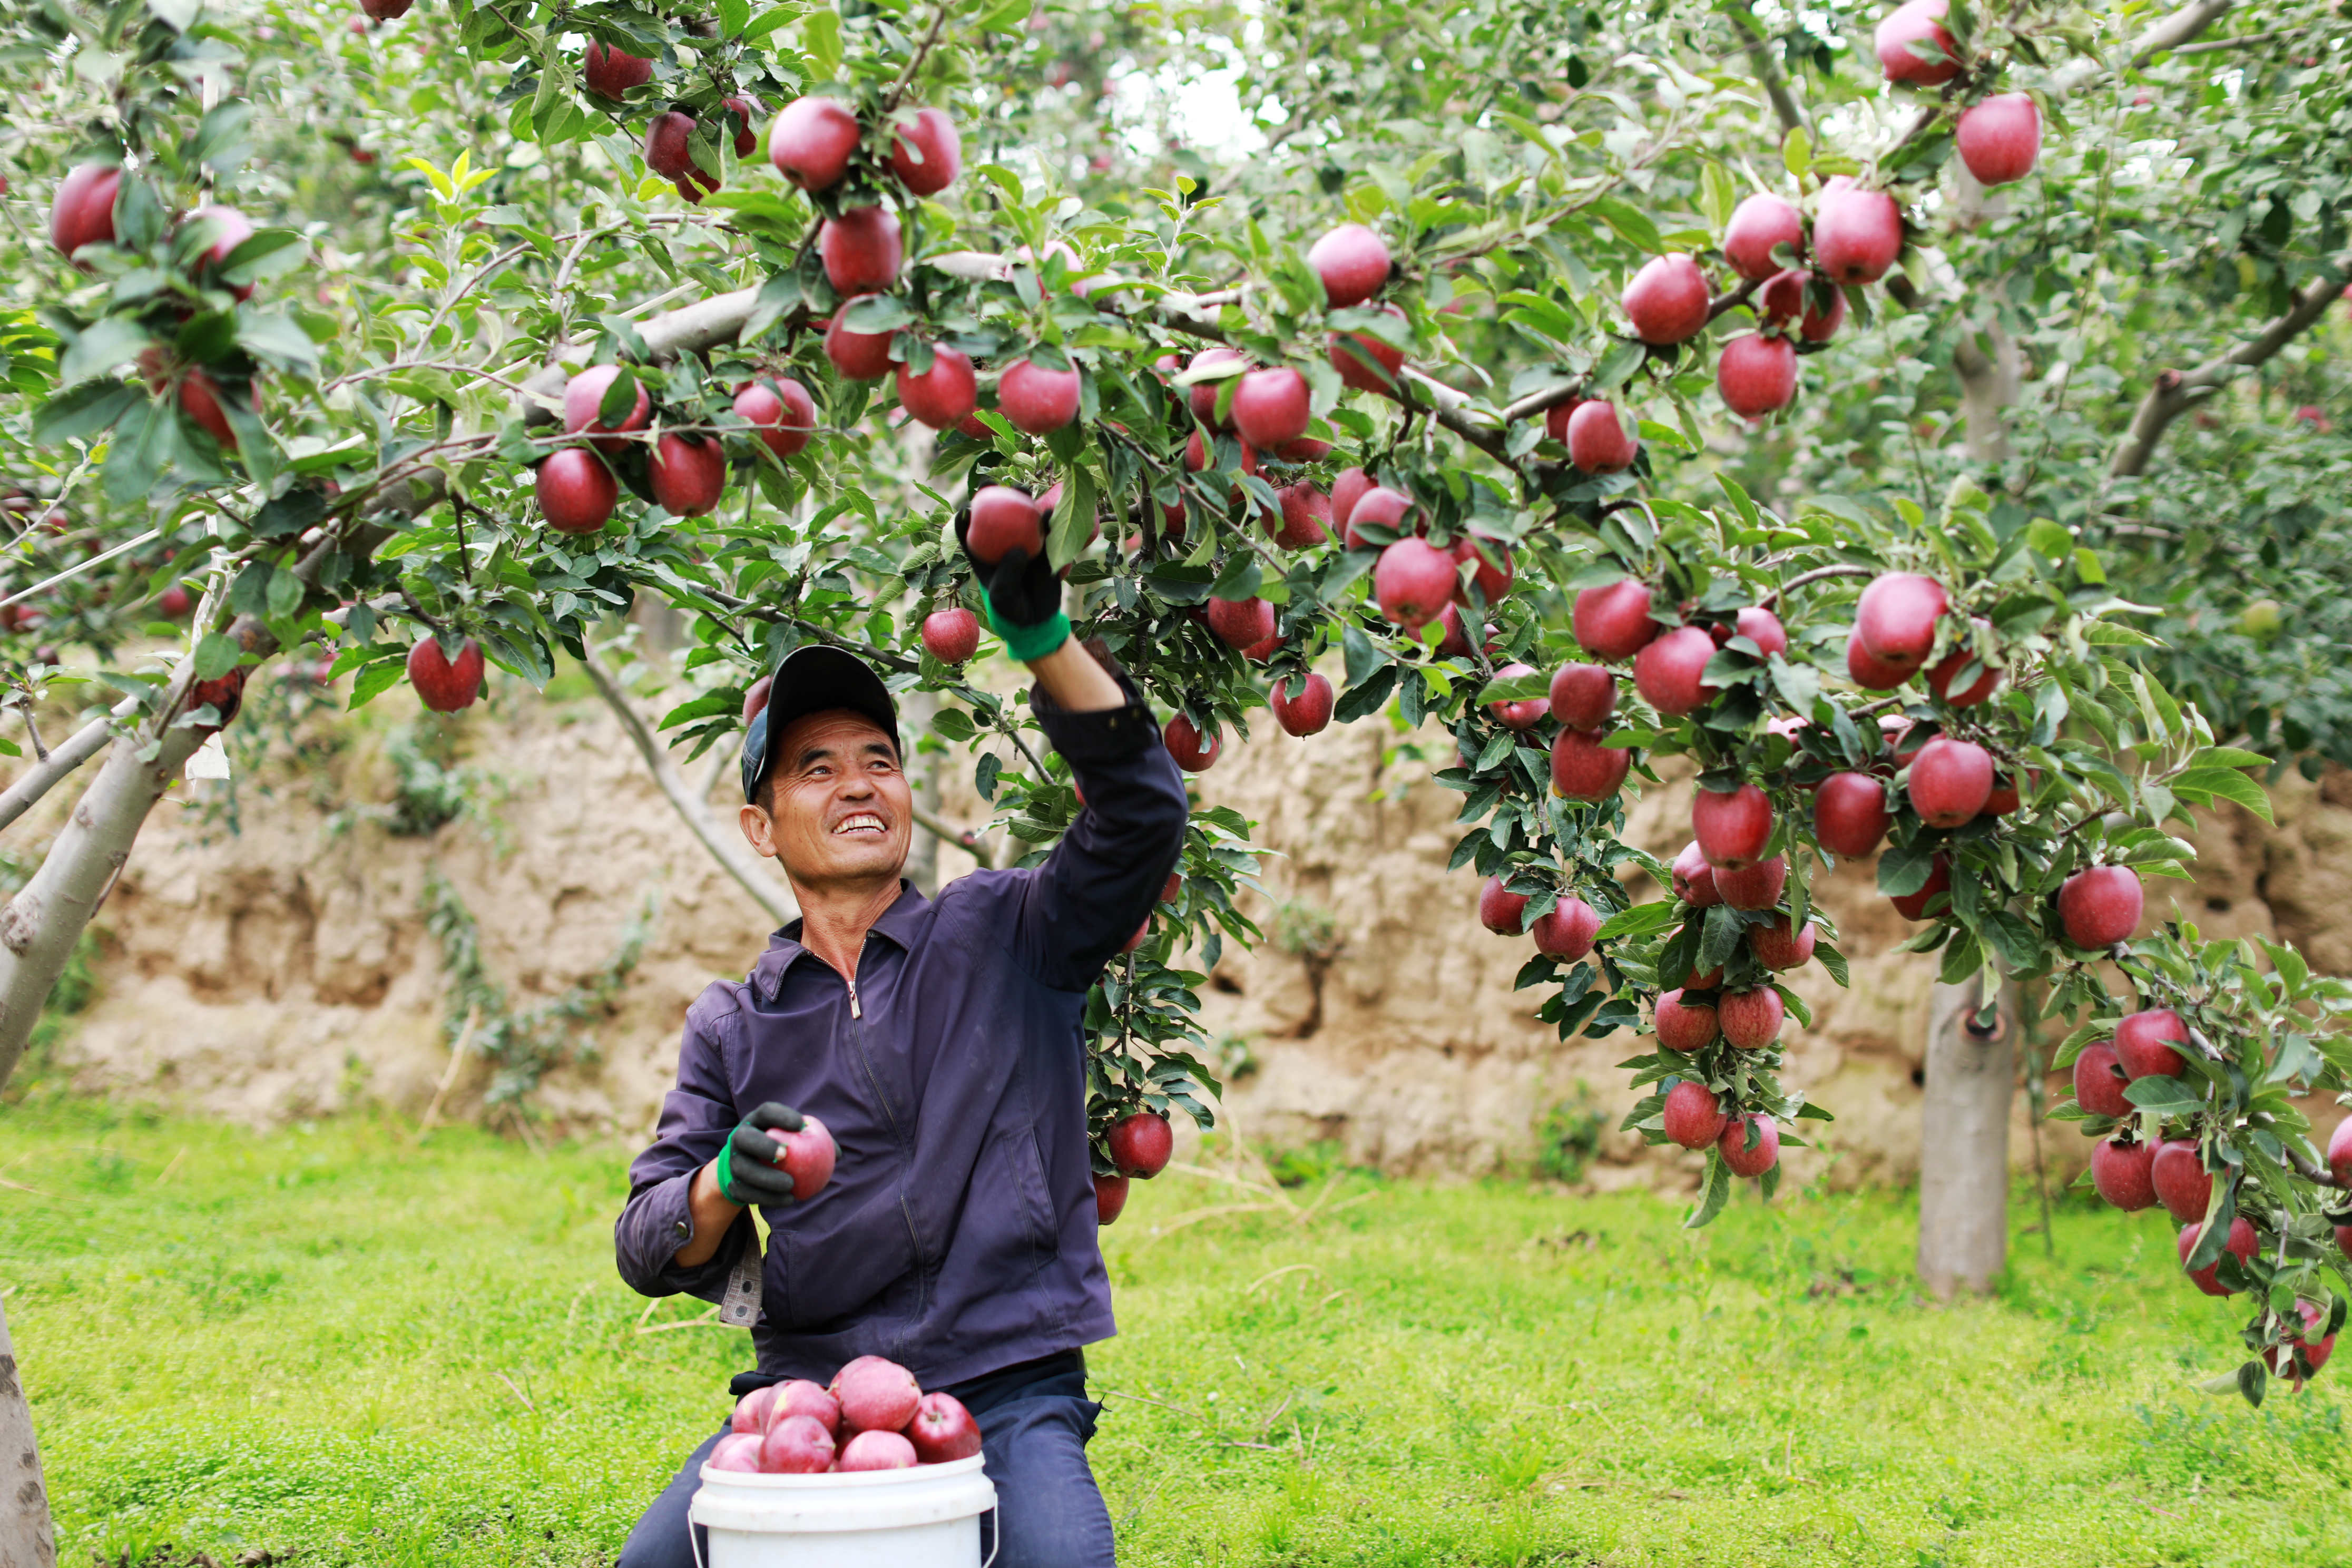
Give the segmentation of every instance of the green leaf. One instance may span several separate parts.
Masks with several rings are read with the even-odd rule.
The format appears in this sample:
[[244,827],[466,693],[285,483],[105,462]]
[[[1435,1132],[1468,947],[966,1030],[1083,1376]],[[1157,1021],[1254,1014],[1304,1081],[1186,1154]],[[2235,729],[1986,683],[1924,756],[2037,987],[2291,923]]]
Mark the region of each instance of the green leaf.
[[803,30],[803,41],[815,77],[821,79],[833,79],[838,71],[842,59],[839,15],[830,7],[821,7],[808,16]]
[[2274,822],[2272,803],[2266,792],[2254,781],[2244,774],[2227,768],[2194,768],[2173,780],[2174,786],[2181,791],[2200,790],[2242,805],[2268,822]]
[[1656,254],[1666,248],[1656,225],[1645,213],[1617,198],[1601,195],[1591,201],[1587,210],[1601,219],[1629,243],[1646,253]]
[[1057,569],[1069,565],[1087,546],[1094,528],[1097,507],[1097,488],[1091,470],[1083,465],[1073,465],[1066,474],[1063,490],[1053,517],[1046,547],[1050,563]]
[[147,331],[130,317],[112,316],[103,318],[78,335],[66,349],[58,363],[58,384],[68,387],[102,374],[134,358],[152,341]]
[[134,405],[144,407],[147,400],[141,390],[116,379],[87,381],[47,401],[34,412],[32,433],[36,442],[52,444],[76,439],[87,439],[109,429]]
[[1719,1215],[1728,1200],[1731,1176],[1729,1168],[1722,1160],[1718,1150],[1710,1145],[1706,1153],[1707,1171],[1702,1201],[1693,1215],[1685,1221],[1685,1228],[1701,1228]]
[[147,10],[159,20],[177,33],[185,34],[201,8],[202,0],[146,0]]
[[225,100],[207,111],[193,136],[189,147],[189,160],[223,175],[233,172],[250,155],[251,148],[246,133],[252,119],[249,102],[238,97]]
[[212,632],[205,635],[199,641],[194,654],[194,671],[197,680],[211,680],[219,679],[236,668],[242,657],[240,647],[234,639],[220,632]]

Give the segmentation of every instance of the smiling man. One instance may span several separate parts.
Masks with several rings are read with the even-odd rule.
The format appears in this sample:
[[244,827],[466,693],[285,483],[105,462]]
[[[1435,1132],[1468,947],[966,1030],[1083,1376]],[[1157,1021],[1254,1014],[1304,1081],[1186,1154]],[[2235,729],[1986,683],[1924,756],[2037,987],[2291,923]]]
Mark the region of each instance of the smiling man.
[[[993,628],[1035,677],[1032,709],[1084,788],[1086,807],[1042,866],[967,875],[928,900],[902,879],[913,814],[893,700],[873,670],[841,649],[805,646],[782,659],[743,743],[741,828],[751,846],[782,862],[803,916],[776,934],[744,982],[712,984],[688,1011],[676,1087],[667,1097],[654,1144],[636,1159],[615,1237],[620,1273],[641,1293],[688,1293],[719,1302],[722,1321],[750,1328],[759,1368],[733,1379],[732,1394],[791,1377],[824,1382],[856,1355],[881,1354],[961,1399],[977,1416],[1000,1506],[990,1526],[1003,1568],[1106,1568],[1114,1562],[1110,1522],[1084,1452],[1099,1407],[1086,1398],[1084,1347],[1115,1331],[1098,1245],[1087,1131],[1083,1006],[1089,985],[1148,915],[1182,847],[1186,793],[1140,693],[1073,642],[1052,571],[1016,550],[995,567],[979,565]],[[683,1568],[697,1562],[687,1510],[716,1432],[694,1452],[628,1538],[620,1568]],[[839,1147],[834,1180],[807,1202],[794,1203],[773,1132],[799,1129],[805,1114],[824,1122]],[[770,1226],[764,1258],[749,1210],[756,1205]]]

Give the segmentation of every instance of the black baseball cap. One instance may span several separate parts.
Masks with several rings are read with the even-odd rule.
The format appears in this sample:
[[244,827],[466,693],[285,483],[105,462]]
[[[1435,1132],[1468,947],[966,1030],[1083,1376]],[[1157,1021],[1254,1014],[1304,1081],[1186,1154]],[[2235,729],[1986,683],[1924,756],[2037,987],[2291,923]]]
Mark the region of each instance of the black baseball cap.
[[771,767],[771,741],[801,716],[822,711],[843,709],[869,718],[889,736],[894,751],[902,751],[894,700],[880,678],[862,660],[845,650],[822,644],[806,644],[784,655],[772,676],[768,702],[747,723],[740,773],[747,804],[754,802]]

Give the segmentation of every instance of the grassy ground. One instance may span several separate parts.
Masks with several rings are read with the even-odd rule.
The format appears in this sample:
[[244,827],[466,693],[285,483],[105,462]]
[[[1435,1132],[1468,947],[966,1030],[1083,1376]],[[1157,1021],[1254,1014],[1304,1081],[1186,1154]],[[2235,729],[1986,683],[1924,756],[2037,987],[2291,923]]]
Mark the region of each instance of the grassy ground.
[[[1706,1233],[1680,1232],[1677,1205],[1636,1195],[1587,1200],[1500,1183],[1436,1187],[1349,1177],[1313,1224],[1263,1212],[1176,1223],[1233,1194],[1174,1176],[1139,1189],[1107,1247],[1125,1334],[1096,1352],[1097,1394],[1108,1404],[1094,1452],[1129,1566],[1207,1564],[2338,1564],[2352,1561],[2344,1391],[2329,1380],[2256,1411],[2188,1385],[2232,1363],[2238,1310],[2179,1284],[2160,1219],[2063,1211],[2053,1263],[2030,1237],[1998,1298],[1949,1308],[1919,1298],[1907,1274],[1915,1216],[1900,1196],[1790,1196],[1769,1211],[1744,1201]],[[608,1563],[640,1506],[724,1408],[723,1378],[745,1361],[741,1335],[687,1324],[699,1305],[644,1302],[616,1280],[608,1247],[626,1152],[606,1145],[534,1152],[468,1132],[439,1132],[421,1152],[393,1125],[339,1121],[268,1136],[71,1105],[0,1114],[0,1284],[45,1448],[68,1563],[267,1551],[296,1563],[470,1565]]]

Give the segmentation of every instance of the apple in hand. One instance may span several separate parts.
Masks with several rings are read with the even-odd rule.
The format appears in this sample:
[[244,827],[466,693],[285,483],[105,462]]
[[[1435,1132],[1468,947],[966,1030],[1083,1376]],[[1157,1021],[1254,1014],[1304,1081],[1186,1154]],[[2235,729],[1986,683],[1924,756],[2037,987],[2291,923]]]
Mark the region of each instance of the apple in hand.
[[794,1201],[807,1202],[825,1187],[835,1170],[837,1155],[835,1142],[823,1122],[813,1116],[803,1118],[803,1127],[796,1131],[775,1131],[770,1134],[781,1145],[775,1163],[793,1178]]
[[916,1414],[906,1431],[919,1462],[926,1464],[945,1463],[971,1457],[981,1451],[982,1436],[978,1425],[967,1408],[951,1395],[940,1391],[923,1394]]

